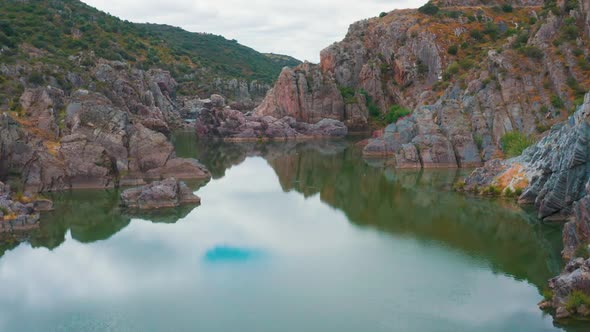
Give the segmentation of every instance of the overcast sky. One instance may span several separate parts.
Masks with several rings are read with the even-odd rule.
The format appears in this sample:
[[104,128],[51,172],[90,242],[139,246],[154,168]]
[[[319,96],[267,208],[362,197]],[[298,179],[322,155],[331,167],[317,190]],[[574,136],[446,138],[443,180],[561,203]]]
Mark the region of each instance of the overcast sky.
[[144,22],[174,25],[193,32],[207,32],[221,35],[262,52],[272,52],[290,55],[302,60],[319,62],[319,53],[322,49],[343,38],[350,24],[361,19],[377,16],[384,11],[390,11],[397,8],[417,8],[427,0],[253,0],[249,1],[237,0],[121,0],[83,0],[85,3],[116,16],[134,22]]

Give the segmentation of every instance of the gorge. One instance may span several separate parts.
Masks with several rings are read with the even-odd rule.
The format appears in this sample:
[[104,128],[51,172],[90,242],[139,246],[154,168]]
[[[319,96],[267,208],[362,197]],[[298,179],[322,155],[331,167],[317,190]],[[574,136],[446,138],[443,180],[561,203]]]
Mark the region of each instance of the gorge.
[[[322,50],[320,63],[302,62],[284,55],[261,53],[219,36],[189,32],[169,26],[126,22],[74,0],[36,1],[9,0],[0,5],[0,281],[5,285],[18,284],[15,275],[34,288],[4,286],[0,329],[37,331],[47,324],[69,330],[110,330],[180,329],[231,330],[242,324],[253,330],[329,330],[586,330],[589,324],[577,320],[590,316],[590,169],[587,162],[590,156],[590,3],[585,0],[520,0],[516,1],[442,0],[429,2],[416,9],[398,9],[351,25],[344,39]],[[69,279],[74,274],[104,287],[105,295]],[[155,309],[179,318],[154,321]],[[37,319],[24,320],[29,306]],[[61,267],[71,274],[63,278],[55,271]],[[161,300],[156,309],[145,305]],[[52,292],[67,294],[57,300]],[[225,309],[233,319],[223,320]],[[47,276],[34,275],[45,268]]]

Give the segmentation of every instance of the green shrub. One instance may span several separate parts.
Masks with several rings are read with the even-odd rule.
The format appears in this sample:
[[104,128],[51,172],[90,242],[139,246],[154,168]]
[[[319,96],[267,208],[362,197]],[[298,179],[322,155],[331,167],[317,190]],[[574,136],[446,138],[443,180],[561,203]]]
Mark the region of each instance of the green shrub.
[[380,116],[381,112],[379,108],[375,103],[372,98],[365,90],[361,90],[360,93],[365,97],[366,105],[368,109],[369,113],[369,115],[375,118]]
[[443,80],[447,81],[449,80],[458,73],[459,73],[461,67],[460,67],[459,63],[455,62],[452,62],[447,68],[443,74]]
[[429,2],[427,3],[421,7],[418,8],[418,11],[423,14],[430,15],[434,15],[438,13],[440,8],[430,2]]
[[349,87],[340,87],[339,89],[341,94],[343,98],[345,103],[348,104],[356,103],[357,101],[355,97],[355,91],[353,88]]
[[535,46],[526,46],[522,48],[523,55],[524,53],[528,58],[538,59],[536,60],[542,59],[544,55],[543,51],[539,48]]
[[497,38],[499,31],[498,26],[493,22],[487,22],[484,28],[483,33],[490,36],[492,40],[495,40]]
[[388,15],[386,12],[381,12],[379,16],[381,18],[382,18]]
[[544,288],[546,289],[543,289],[542,294],[545,301],[550,301],[552,300],[554,295],[552,290],[548,288]]
[[462,180],[457,182],[453,185],[453,189],[456,191],[460,191],[458,192],[464,191],[466,184],[464,180]]
[[586,259],[590,258],[590,253],[588,249],[588,245],[589,244],[585,243],[580,245],[576,248],[576,250],[574,254],[575,257],[580,257]]
[[6,207],[0,206],[0,213],[1,211],[4,216],[11,214],[10,213],[10,212]]
[[576,9],[578,6],[578,1],[576,0],[566,0],[564,6],[564,11],[565,13],[569,13],[572,10]]
[[32,72],[28,77],[28,82],[32,84],[38,85],[42,85],[44,82],[44,77],[41,73],[37,72]]
[[451,45],[450,47],[449,45],[448,51],[447,49],[448,54],[453,55],[457,55],[458,51],[458,49],[457,45]]
[[566,39],[567,40],[575,40],[579,35],[579,30],[577,26],[573,25],[566,25],[562,30],[562,38]]
[[417,72],[419,75],[423,75],[428,73],[429,72],[429,68],[427,64],[425,64],[422,60],[418,59],[416,64]]
[[503,5],[502,6],[502,11],[506,12],[504,13],[509,13],[513,12],[513,7],[509,4],[505,4]]
[[564,107],[564,103],[560,97],[556,95],[552,95],[551,98],[551,104],[556,108],[561,109]]
[[579,290],[574,290],[568,297],[566,302],[566,306],[567,310],[572,312],[576,310],[579,306],[583,305],[590,306],[590,297],[586,294],[583,292]]
[[482,136],[478,134],[474,134],[473,138],[476,145],[477,146],[479,151],[481,151],[483,148],[483,140]]
[[481,31],[479,30],[471,30],[470,32],[470,36],[477,41],[482,41],[483,39],[483,35]]
[[401,105],[393,105],[389,110],[389,112],[385,115],[385,119],[387,123],[396,123],[399,119],[408,115],[412,113],[411,112],[410,110],[400,106]]
[[530,137],[519,132],[515,131],[504,134],[501,140],[502,149],[508,158],[515,157],[521,155],[524,150],[534,143],[534,140]]
[[483,189],[482,194],[485,195],[496,196],[500,196],[501,192],[501,191],[498,187],[491,185]]
[[460,67],[464,70],[468,70],[474,67],[475,63],[474,61],[466,58],[467,59],[461,59],[458,63]]

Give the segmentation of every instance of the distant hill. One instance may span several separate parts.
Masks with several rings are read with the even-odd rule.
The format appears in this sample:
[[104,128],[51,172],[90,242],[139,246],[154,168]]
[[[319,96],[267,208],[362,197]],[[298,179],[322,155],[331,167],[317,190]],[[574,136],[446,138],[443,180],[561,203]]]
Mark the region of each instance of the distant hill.
[[[185,81],[198,81],[199,85],[217,78],[225,79],[236,78],[249,81],[257,80],[263,83],[272,83],[284,66],[295,66],[301,62],[288,56],[262,54],[233,40],[229,40],[221,36],[203,33],[192,33],[172,26],[152,24],[138,24],[125,21],[96,9],[76,0],[1,0],[0,5],[0,64],[22,64],[27,67],[26,71],[31,72],[30,68],[37,68],[41,71],[49,71],[48,66],[58,66],[65,77],[69,71],[75,72],[80,70],[73,61],[67,59],[72,56],[91,55],[87,61],[93,61],[97,58],[126,61],[139,68],[146,69],[155,67],[170,70],[173,76],[181,83]],[[8,95],[18,88],[16,82],[6,83],[6,73],[0,72],[0,94]],[[67,82],[59,75],[54,75],[55,80],[60,87],[67,90]],[[38,81],[40,73],[32,81]]]

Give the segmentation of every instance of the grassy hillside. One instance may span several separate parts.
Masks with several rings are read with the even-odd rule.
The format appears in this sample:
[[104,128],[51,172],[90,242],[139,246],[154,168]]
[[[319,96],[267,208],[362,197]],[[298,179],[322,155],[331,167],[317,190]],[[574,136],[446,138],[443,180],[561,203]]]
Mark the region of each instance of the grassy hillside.
[[[46,76],[41,73],[31,72],[30,68],[36,68],[40,71],[48,71],[50,66],[59,67],[63,77],[69,71],[80,71],[68,57],[81,54],[90,54],[94,52],[96,56],[110,60],[122,60],[144,69],[155,67],[170,70],[175,78],[180,81],[197,77],[201,81],[217,77],[256,80],[270,83],[276,79],[282,67],[297,65],[300,61],[284,56],[269,56],[222,37],[209,34],[192,33],[170,26],[150,24],[137,24],[125,21],[105,13],[76,0],[28,0],[2,0],[0,4],[0,63],[9,64],[21,64],[27,67],[28,79],[35,82]],[[0,93],[6,94],[13,92],[8,86],[0,86]],[[0,72],[0,84],[5,84],[7,79],[6,73]],[[59,75],[53,75],[59,85],[66,84]]]

